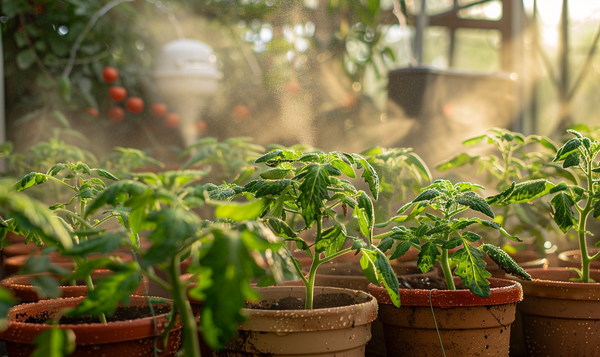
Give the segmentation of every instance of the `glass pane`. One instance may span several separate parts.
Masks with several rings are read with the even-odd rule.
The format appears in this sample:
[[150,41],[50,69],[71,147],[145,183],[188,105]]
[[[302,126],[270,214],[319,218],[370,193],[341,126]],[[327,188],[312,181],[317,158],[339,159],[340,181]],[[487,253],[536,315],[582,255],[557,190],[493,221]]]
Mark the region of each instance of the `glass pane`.
[[470,19],[479,19],[484,20],[497,21],[501,19],[503,15],[503,9],[501,1],[492,1],[490,2],[472,6],[459,10],[457,15],[461,18]]
[[453,0],[426,0],[426,13],[429,15],[434,15],[446,12],[452,9],[453,4]]
[[455,58],[454,67],[479,71],[496,71],[500,70],[500,51],[502,37],[500,32],[496,30],[457,29],[455,35]]
[[449,30],[444,27],[432,26],[425,29],[424,37],[423,58],[423,64],[441,68],[447,68],[449,63],[448,57],[449,51],[450,39]]

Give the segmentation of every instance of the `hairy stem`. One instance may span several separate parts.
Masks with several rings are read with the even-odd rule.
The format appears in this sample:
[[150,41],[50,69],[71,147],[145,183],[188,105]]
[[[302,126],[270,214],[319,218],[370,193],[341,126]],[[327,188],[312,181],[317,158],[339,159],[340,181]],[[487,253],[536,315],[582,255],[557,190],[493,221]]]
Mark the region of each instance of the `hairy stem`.
[[186,357],[196,357],[200,356],[200,352],[196,321],[191,309],[191,306],[187,297],[185,289],[183,289],[181,281],[179,280],[180,272],[180,263],[177,255],[177,259],[173,259],[171,266],[169,267],[169,271],[172,283],[172,297],[175,307],[180,311],[184,334],[183,343]]
[[456,286],[455,286],[450,267],[448,249],[442,248],[442,252],[441,263],[446,282],[449,290],[456,290]]

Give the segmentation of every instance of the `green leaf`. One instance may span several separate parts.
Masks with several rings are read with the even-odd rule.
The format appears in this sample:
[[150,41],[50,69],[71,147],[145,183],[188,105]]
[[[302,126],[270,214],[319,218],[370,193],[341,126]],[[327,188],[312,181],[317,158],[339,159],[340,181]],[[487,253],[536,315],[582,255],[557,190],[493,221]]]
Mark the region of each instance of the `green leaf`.
[[439,196],[440,192],[434,189],[427,189],[419,194],[411,203],[414,203],[424,201],[428,201],[433,199]]
[[566,168],[575,166],[579,165],[580,161],[580,156],[579,152],[573,152],[567,156],[563,163],[563,168]]
[[447,161],[437,166],[436,168],[441,171],[463,166],[467,164],[473,164],[476,160],[480,158],[480,155],[474,155],[466,153],[462,153],[453,157]]
[[266,171],[260,174],[260,177],[264,179],[283,179],[290,173],[294,171],[290,169],[277,168],[274,168]]
[[593,209],[593,217],[597,219],[600,215],[600,201],[596,201],[594,204]]
[[74,244],[71,248],[63,250],[60,254],[67,256],[80,257],[84,257],[94,253],[100,253],[105,254],[113,252],[120,247],[124,237],[124,234],[118,233],[107,233],[102,235],[80,240],[79,244]]
[[436,245],[431,242],[427,242],[421,247],[421,251],[418,255],[418,259],[417,264],[418,268],[424,273],[428,272],[435,264],[436,260],[437,260],[437,256],[441,254]]
[[572,208],[575,204],[571,196],[563,192],[560,192],[552,198],[551,203],[555,211],[554,216],[554,220],[562,231],[565,233],[574,225],[574,214]]
[[323,215],[324,205],[324,200],[328,199],[328,190],[327,188],[330,183],[328,172],[322,164],[312,163],[300,169],[301,170],[294,180],[303,180],[299,187],[300,192],[297,201],[301,209],[301,214],[305,221],[309,228],[317,219]]
[[283,152],[282,150],[278,149],[276,149],[262,156],[255,160],[255,163],[259,163],[266,162],[275,158],[276,158],[280,157]]
[[582,141],[578,138],[573,138],[569,140],[557,151],[555,158],[551,161],[557,162],[555,161],[561,161],[566,159],[569,155],[577,150],[582,145]]
[[379,191],[379,178],[374,168],[361,156],[357,154],[351,154],[357,164],[357,168],[364,168],[363,172],[361,176],[368,183],[371,193],[376,200],[378,199]]
[[483,198],[479,196],[474,192],[470,191],[456,198],[456,202],[462,205],[467,206],[473,210],[480,212],[484,214],[489,217],[494,218],[494,214],[489,205]]
[[377,249],[373,250],[365,248],[361,248],[362,256],[360,262],[366,277],[374,284],[379,284],[383,283],[393,304],[398,308],[400,305],[400,298],[398,290],[399,288],[398,280],[389,262],[383,253]]
[[489,283],[486,279],[492,276],[488,271],[485,270],[486,262],[482,259],[485,254],[466,243],[465,246],[452,254],[452,260],[457,263],[455,274],[461,278],[465,286],[474,294],[484,298],[490,296],[490,290]]
[[393,253],[390,257],[389,259],[392,260],[396,259],[402,256],[410,249],[411,245],[409,241],[402,241],[396,248]]
[[101,169],[94,169],[98,174],[99,176],[107,178],[111,180],[118,181],[119,179],[115,176],[109,172],[105,170]]
[[17,304],[19,302],[14,297],[12,291],[5,289],[0,287],[0,323],[5,324],[7,316],[9,311],[12,306]]
[[480,142],[484,139],[488,137],[488,135],[487,134],[483,134],[472,138],[467,139],[462,142],[462,145],[467,146],[471,146],[476,144]]
[[442,248],[445,249],[453,249],[463,244],[463,242],[461,238],[456,237],[442,244]]
[[482,238],[479,234],[472,232],[463,232],[461,235],[462,238],[467,240],[471,242],[475,242],[481,239]]
[[531,276],[521,267],[503,250],[495,246],[488,244],[483,244],[481,248],[488,256],[493,261],[502,269],[507,273],[515,276],[520,277],[526,280],[531,280]]
[[69,329],[63,329],[53,326],[53,327],[40,333],[34,340],[34,344],[36,347],[31,357],[61,357],[72,354],[75,349],[75,335],[73,331]]
[[505,190],[494,196],[487,197],[486,200],[488,204],[492,205],[497,203],[500,204],[504,201],[509,197],[511,196],[516,186],[516,182],[513,181],[511,185]]
[[330,164],[338,169],[347,176],[353,178],[357,177],[351,163],[350,162],[343,153],[339,152],[334,152],[333,154],[335,158],[329,162]]
[[231,203],[218,206],[215,211],[215,217],[220,218],[227,218],[238,222],[255,219],[259,217],[263,213],[265,209],[268,205],[269,201],[265,199],[261,200],[257,200],[252,202],[241,204],[235,203]]
[[129,302],[129,297],[139,285],[141,281],[141,276],[137,272],[137,265],[133,262],[124,264],[124,267],[129,267],[129,269],[124,269],[120,271],[116,271],[112,274],[94,281],[96,288],[92,291],[88,291],[87,297],[81,301],[79,305],[67,313],[70,316],[93,315],[97,316],[102,313],[113,314],[119,303],[126,304]]
[[30,283],[37,288],[37,293],[40,299],[52,299],[56,298],[61,297],[61,291],[59,287],[60,285],[59,281],[55,278],[49,275],[34,275],[29,278]]

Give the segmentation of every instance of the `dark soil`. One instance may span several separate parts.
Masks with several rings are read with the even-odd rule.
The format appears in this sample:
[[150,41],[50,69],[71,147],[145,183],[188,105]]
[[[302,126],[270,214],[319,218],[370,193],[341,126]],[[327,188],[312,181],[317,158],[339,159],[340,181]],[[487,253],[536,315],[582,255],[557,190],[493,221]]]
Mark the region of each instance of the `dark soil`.
[[[149,306],[130,306],[128,307],[118,307],[114,315],[106,317],[108,322],[123,321],[138,319],[152,316]],[[28,316],[28,314],[18,314],[16,317],[17,321],[28,323],[44,324],[53,317],[46,311],[35,316]],[[95,316],[78,316],[74,317],[64,316],[60,320],[59,324],[81,324],[100,323],[99,317]],[[162,305],[164,306],[154,306],[154,315],[158,315],[170,312],[171,308],[168,306]]]
[[445,280],[443,277],[435,276],[431,277],[413,276],[398,276],[399,284],[401,288],[410,289],[419,289],[432,290],[430,289],[447,290],[447,285]]
[[[303,298],[287,297],[276,302],[272,302],[264,300],[257,303],[246,302],[246,307],[252,309],[275,310],[300,310],[305,309],[305,299]],[[357,303],[353,296],[345,294],[321,294],[314,297],[313,304],[313,308],[317,309],[320,308],[330,308],[353,305]]]

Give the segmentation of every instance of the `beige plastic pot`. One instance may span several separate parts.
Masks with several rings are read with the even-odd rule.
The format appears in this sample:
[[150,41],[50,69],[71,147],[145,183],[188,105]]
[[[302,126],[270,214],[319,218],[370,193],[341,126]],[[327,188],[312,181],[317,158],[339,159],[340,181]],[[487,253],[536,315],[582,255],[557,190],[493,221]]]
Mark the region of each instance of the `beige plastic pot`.
[[[164,314],[158,316],[124,321],[92,324],[64,325],[59,325],[59,327],[73,330],[76,337],[76,350],[71,356],[105,357],[110,356],[130,356],[153,357],[155,342],[162,348],[161,340],[157,335],[156,331],[161,332],[168,323]],[[8,316],[9,323],[7,329],[0,333],[0,339],[6,341],[7,357],[29,357],[34,349],[33,341],[39,333],[51,328],[51,325],[23,322],[31,316],[36,317],[40,316],[51,318],[62,309],[76,306],[84,297],[44,300],[34,303],[18,305],[10,309]],[[179,322],[169,334],[166,347],[159,357],[171,357],[175,355],[181,343],[181,326]],[[132,296],[130,305],[147,306],[148,302],[146,297]]]
[[[547,269],[528,269],[527,271],[532,277],[533,281],[522,281],[525,298],[519,305],[522,320],[526,350],[530,356],[546,356],[553,357],[564,356],[591,357],[600,356],[600,283],[572,283],[568,279],[577,277],[576,272],[562,268],[549,268]],[[590,270],[590,278],[600,282],[600,270]]]
[[[239,325],[237,335],[217,356],[237,357],[246,356],[256,356],[305,357],[313,356],[328,357],[363,357],[365,353],[365,346],[371,337],[371,322],[377,318],[377,301],[370,295],[362,291],[323,287],[315,287],[315,295],[326,294],[344,294],[352,297],[355,304],[347,306],[307,310],[274,310],[244,309],[250,320]],[[257,288],[263,300],[263,305],[269,306],[285,298],[303,299],[305,294],[304,287],[281,286],[280,287]]]
[[[383,323],[387,357],[442,356],[442,349],[436,328],[436,321],[446,357],[481,356],[508,356],[511,324],[515,319],[516,303],[522,299],[522,290],[519,283],[504,279],[490,278],[491,295],[485,299],[476,296],[466,289],[452,291],[446,290],[400,289],[401,307],[397,309],[391,302],[385,288],[373,284],[369,285],[369,291],[379,302],[379,320]],[[457,285],[461,279],[456,278]]]

